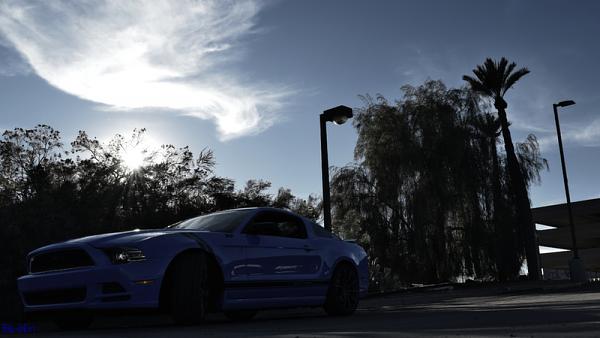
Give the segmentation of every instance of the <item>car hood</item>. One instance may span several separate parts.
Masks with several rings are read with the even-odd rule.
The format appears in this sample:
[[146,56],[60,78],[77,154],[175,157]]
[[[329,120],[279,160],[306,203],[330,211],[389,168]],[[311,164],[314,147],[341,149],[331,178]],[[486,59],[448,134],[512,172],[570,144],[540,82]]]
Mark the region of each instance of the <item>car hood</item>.
[[156,229],[152,230],[135,230],[123,232],[102,234],[84,237],[67,241],[65,243],[71,244],[71,243],[75,244],[79,243],[88,244],[95,247],[99,247],[118,246],[135,244],[153,238],[167,234],[168,232],[161,229]]
[[54,250],[81,244],[88,245],[101,249],[115,247],[132,247],[143,246],[143,242],[153,239],[158,239],[159,237],[177,234],[181,234],[194,233],[194,241],[210,241],[217,237],[223,236],[223,233],[216,233],[185,229],[168,229],[135,230],[113,233],[102,234],[84,237],[70,240],[45,246],[32,251],[30,255],[49,250]]

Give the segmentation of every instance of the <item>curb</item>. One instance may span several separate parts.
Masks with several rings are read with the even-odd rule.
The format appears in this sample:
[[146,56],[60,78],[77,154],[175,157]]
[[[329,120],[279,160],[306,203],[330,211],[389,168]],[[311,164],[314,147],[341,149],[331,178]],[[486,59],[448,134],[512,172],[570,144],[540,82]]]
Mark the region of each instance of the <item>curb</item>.
[[452,283],[448,283],[415,287],[411,287],[382,292],[370,293],[364,299],[373,298],[384,297],[397,294],[403,294],[433,292],[438,292],[468,290],[485,290],[494,291],[498,294],[516,294],[539,293],[544,293],[561,292],[579,290],[583,291],[587,289],[600,291],[600,284],[588,282],[569,282],[565,283],[553,284],[539,283],[536,285],[510,285],[506,286],[498,285],[485,285]]

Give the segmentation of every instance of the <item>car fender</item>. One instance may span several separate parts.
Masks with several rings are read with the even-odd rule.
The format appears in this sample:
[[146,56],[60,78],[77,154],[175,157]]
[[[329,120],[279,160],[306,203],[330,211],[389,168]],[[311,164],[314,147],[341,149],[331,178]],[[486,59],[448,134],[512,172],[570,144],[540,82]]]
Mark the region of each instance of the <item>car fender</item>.
[[365,251],[358,244],[352,243],[346,243],[345,254],[337,257],[332,266],[330,277],[333,275],[333,271],[341,264],[345,262],[351,264],[355,267],[359,278],[359,285],[361,296],[365,296],[368,289],[369,278],[368,265],[368,257]]
[[175,258],[182,253],[191,250],[201,250],[214,257],[219,265],[221,265],[220,259],[214,253],[210,244],[199,236],[191,232],[174,232],[158,237],[154,237],[139,247],[146,252],[146,250],[154,256],[159,256],[169,263],[164,268],[163,273],[166,272],[166,268],[170,265]]

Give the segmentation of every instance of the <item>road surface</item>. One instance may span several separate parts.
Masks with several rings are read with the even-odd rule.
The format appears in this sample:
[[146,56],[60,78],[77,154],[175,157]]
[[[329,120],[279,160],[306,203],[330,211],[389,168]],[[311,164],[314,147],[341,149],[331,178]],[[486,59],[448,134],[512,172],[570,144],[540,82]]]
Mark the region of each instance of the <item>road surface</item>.
[[35,336],[52,337],[138,337],[142,338],[165,337],[171,338],[186,337],[391,337],[429,336],[434,337],[487,337],[491,336],[520,337],[600,337],[600,289],[554,292],[503,292],[483,288],[472,290],[450,290],[421,293],[405,293],[374,297],[363,300],[355,314],[347,317],[327,317],[321,309],[300,309],[262,312],[251,322],[238,323],[227,321],[222,315],[211,315],[206,323],[200,326],[180,327],[173,325],[166,316],[100,317],[89,330],[74,332],[58,332],[49,324],[36,324]]

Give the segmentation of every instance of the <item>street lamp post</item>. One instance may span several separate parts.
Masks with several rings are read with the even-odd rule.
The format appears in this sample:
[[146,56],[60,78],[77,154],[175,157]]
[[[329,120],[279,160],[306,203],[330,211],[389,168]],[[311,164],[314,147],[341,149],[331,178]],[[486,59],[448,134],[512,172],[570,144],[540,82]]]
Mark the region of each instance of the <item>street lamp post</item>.
[[558,112],[558,107],[567,107],[575,104],[575,102],[571,100],[562,101],[553,105],[554,114],[558,140],[560,155],[562,169],[564,186],[567,204],[568,216],[572,242],[573,257],[569,264],[571,280],[577,282],[583,282],[587,280],[584,267],[579,257],[579,253],[576,241],[576,235],[574,226],[568,181],[561,134]]
[[331,230],[331,219],[330,198],[329,175],[328,155],[327,144],[326,122],[332,122],[338,125],[345,123],[348,119],[353,117],[352,108],[342,105],[326,110],[320,115],[320,126],[321,148],[322,176],[323,198],[324,229]]

